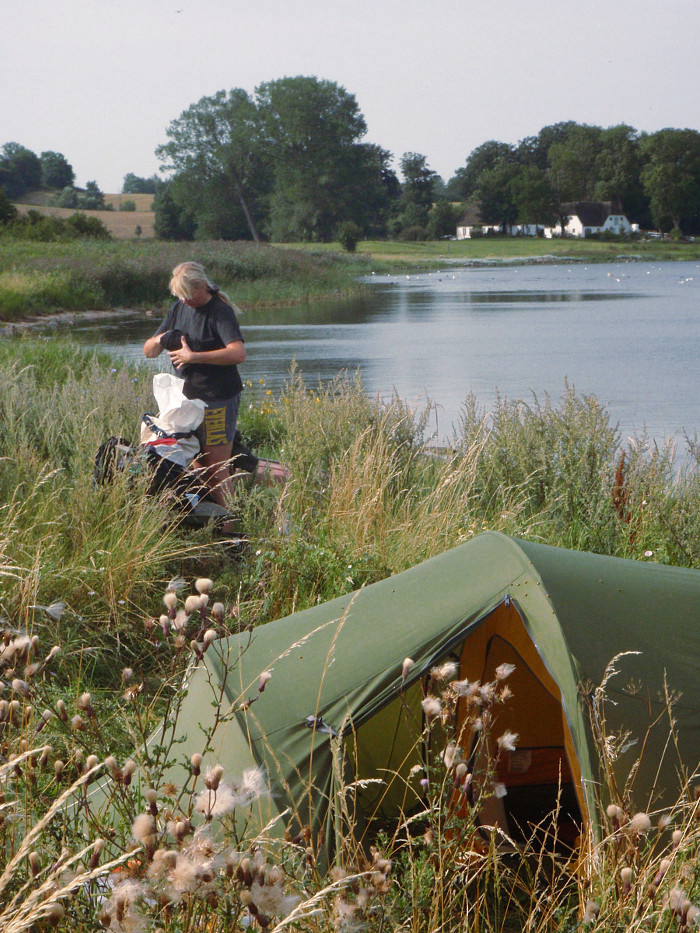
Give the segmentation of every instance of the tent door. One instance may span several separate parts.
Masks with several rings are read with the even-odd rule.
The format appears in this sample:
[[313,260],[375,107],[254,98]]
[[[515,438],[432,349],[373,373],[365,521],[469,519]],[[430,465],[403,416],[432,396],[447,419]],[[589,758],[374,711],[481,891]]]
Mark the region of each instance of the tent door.
[[[496,707],[496,715],[486,734],[487,749],[479,734],[467,729],[465,706],[459,705],[457,726],[474,775],[476,792],[482,792],[481,823],[487,825],[498,825],[516,841],[527,839],[535,833],[552,838],[556,828],[557,840],[571,847],[579,834],[582,821],[575,785],[578,767],[572,768],[567,750],[572,748],[568,727],[564,719],[559,690],[546,668],[515,607],[501,604],[464,643],[460,666],[460,676],[485,683],[493,681],[498,666],[511,663],[515,669],[505,682],[514,695],[503,704]],[[505,788],[506,794],[502,798],[480,784],[478,775],[486,772],[488,758],[496,763],[492,782]],[[517,734],[515,751],[500,751],[496,740],[507,731]]]

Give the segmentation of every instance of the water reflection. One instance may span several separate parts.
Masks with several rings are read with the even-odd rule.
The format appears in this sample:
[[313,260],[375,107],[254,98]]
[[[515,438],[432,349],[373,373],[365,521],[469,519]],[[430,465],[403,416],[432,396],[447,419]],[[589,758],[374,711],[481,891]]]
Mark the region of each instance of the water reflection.
[[[248,351],[244,375],[278,392],[285,385],[293,359],[309,385],[329,381],[341,371],[360,371],[368,392],[390,396],[393,392],[421,408],[429,398],[439,406],[432,426],[443,440],[458,421],[460,407],[471,390],[487,409],[498,392],[511,398],[561,394],[565,379],[580,393],[596,394],[626,435],[646,428],[660,440],[685,428],[691,433],[698,428],[698,351],[700,347],[700,265],[696,263],[631,263],[584,266],[515,266],[454,269],[424,275],[368,277],[368,291],[357,299],[248,313],[241,318]],[[156,329],[158,318],[74,329],[76,339],[140,360],[142,341]],[[155,363],[162,368],[164,356]]]

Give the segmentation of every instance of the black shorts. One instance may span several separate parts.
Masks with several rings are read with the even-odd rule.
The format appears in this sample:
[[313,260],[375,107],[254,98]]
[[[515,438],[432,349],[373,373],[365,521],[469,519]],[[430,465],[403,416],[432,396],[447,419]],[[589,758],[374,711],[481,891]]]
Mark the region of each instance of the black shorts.
[[203,421],[196,433],[202,447],[211,447],[232,443],[235,435],[240,399],[240,393],[229,399],[208,402]]

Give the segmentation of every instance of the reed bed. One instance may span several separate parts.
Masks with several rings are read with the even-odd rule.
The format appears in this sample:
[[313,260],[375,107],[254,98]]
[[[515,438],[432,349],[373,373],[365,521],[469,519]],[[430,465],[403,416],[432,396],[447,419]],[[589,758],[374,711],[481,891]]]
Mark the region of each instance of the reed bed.
[[20,320],[28,315],[60,310],[103,309],[117,307],[165,307],[169,302],[168,285],[172,269],[180,262],[191,260],[203,262],[213,279],[232,295],[243,308],[303,301],[309,298],[358,290],[352,261],[331,253],[311,253],[243,242],[229,243],[216,242],[168,243],[82,240],[70,243],[5,242],[0,256],[0,321]]
[[[153,407],[148,373],[76,350],[67,342],[23,339],[0,344],[0,628],[0,929],[227,930],[251,926],[271,930],[534,931],[575,930],[688,931],[698,924],[700,826],[695,776],[679,781],[677,805],[661,813],[637,813],[611,783],[603,792],[601,833],[585,838],[575,857],[541,847],[542,828],[507,853],[478,830],[478,811],[453,807],[463,773],[449,748],[456,741],[440,715],[417,727],[416,743],[431,729],[436,754],[424,786],[424,808],[376,834],[371,848],[359,848],[350,824],[339,846],[337,863],[326,871],[311,837],[288,839],[273,826],[255,829],[246,816],[266,795],[264,775],[203,770],[197,755],[182,762],[177,725],[185,669],[218,646],[220,638],[379,580],[489,528],[553,544],[700,568],[698,442],[658,449],[639,437],[623,446],[604,408],[565,385],[560,399],[500,400],[490,413],[468,398],[449,449],[433,449],[425,435],[431,408],[415,413],[399,399],[370,399],[357,377],[341,376],[330,386],[309,387],[293,370],[281,397],[271,398],[264,385],[247,387],[240,428],[256,449],[286,462],[292,475],[286,486],[238,484],[230,504],[250,541],[243,553],[231,552],[210,529],[185,529],[163,500],[147,496],[138,478],[95,487],[91,477],[96,449],[111,433],[136,441],[141,413]],[[450,677],[442,673],[429,688],[444,708],[450,701]],[[274,678],[251,685],[233,703],[251,702],[261,688],[274,695]],[[220,702],[202,734],[205,747],[226,715]],[[164,716],[168,732],[151,752],[144,743]],[[173,779],[173,760],[181,760],[180,777]]]

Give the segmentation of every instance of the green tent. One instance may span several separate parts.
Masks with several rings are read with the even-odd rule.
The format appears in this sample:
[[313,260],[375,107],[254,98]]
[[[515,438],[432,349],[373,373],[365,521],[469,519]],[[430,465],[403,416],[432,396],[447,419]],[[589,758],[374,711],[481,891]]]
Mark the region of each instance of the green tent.
[[[289,809],[281,823],[321,826],[332,836],[339,791],[344,778],[360,781],[354,820],[388,818],[415,802],[417,783],[410,770],[425,760],[420,743],[423,687],[430,668],[451,658],[458,666],[460,679],[491,681],[500,664],[516,666],[508,682],[514,695],[499,714],[499,729],[519,734],[517,748],[502,759],[498,776],[508,790],[489,817],[511,831],[552,811],[558,796],[571,821],[596,826],[599,772],[586,694],[600,683],[612,658],[626,652],[605,689],[611,701],[606,729],[627,728],[630,748],[616,762],[621,782],[643,749],[633,789],[637,810],[676,801],[681,775],[695,772],[700,758],[700,572],[555,548],[488,532],[413,568],[353,593],[213,644],[192,676],[177,728],[186,727],[188,753],[209,742],[208,761],[221,763],[232,777],[253,763],[265,767],[273,792],[261,821]],[[678,743],[671,742],[664,698],[665,685],[673,694]],[[402,663],[407,656],[416,663],[402,681]],[[257,690],[262,671],[272,675],[263,692]],[[216,711],[223,720],[208,739]]]

